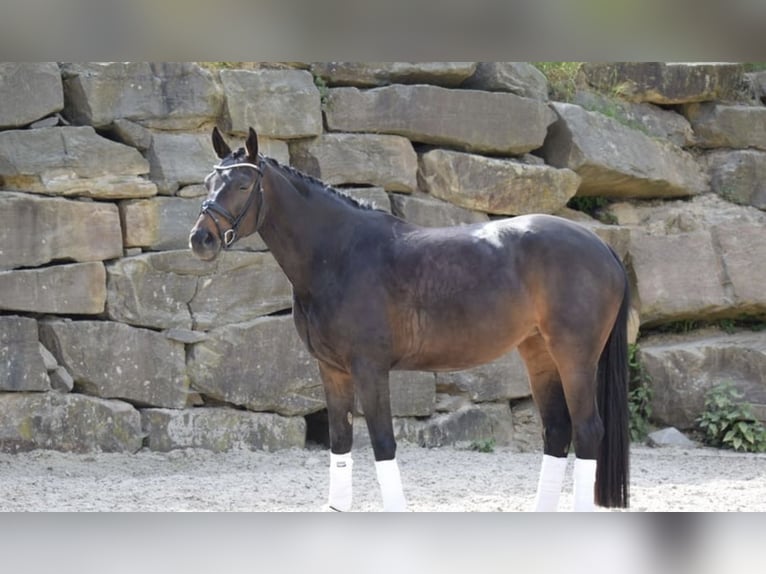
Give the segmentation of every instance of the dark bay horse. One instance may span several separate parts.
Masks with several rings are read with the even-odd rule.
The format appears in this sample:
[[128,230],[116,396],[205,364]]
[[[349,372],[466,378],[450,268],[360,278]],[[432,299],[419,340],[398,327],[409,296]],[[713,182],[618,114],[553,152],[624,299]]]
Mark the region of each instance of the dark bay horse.
[[298,333],[319,366],[327,403],[331,448],[329,507],[338,510],[351,509],[352,425],[355,397],[359,397],[369,431],[385,510],[404,510],[406,506],[397,462],[389,392],[390,370],[450,371],[473,367],[494,360],[517,346],[526,365],[534,399],[543,423],[544,450],[535,510],[556,510],[571,443],[574,448],[574,510],[628,506],[627,318],[629,306],[629,289],[625,269],[616,254],[596,235],[575,223],[549,215],[530,215],[472,225],[444,228],[423,228],[358,203],[317,180],[259,154],[257,136],[251,127],[244,147],[233,153],[216,127],[211,138],[220,162],[205,181],[209,194],[189,238],[195,256],[210,261],[239,238],[258,232],[294,287],[293,317]]

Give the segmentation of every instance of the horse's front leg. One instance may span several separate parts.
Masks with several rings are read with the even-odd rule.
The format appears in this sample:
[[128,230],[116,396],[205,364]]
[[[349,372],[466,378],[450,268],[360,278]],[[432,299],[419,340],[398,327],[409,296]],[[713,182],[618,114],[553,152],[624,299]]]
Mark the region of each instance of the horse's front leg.
[[394,435],[390,402],[389,379],[388,367],[381,367],[365,362],[357,362],[352,370],[356,390],[359,395],[374,453],[376,472],[382,496],[384,512],[401,512],[407,510],[398,464],[396,458],[396,443]]
[[320,361],[319,367],[325,393],[328,413],[330,442],[331,447],[330,458],[329,489],[328,505],[332,510],[341,511],[350,511],[352,504],[352,474],[353,462],[351,454],[353,435],[352,421],[354,404],[354,390],[351,375]]

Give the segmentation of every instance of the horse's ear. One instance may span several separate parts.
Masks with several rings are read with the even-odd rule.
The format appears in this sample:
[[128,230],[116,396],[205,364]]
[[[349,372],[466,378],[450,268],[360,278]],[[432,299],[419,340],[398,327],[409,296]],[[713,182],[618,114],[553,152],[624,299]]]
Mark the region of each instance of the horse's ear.
[[231,149],[225,141],[220,131],[216,125],[212,132],[212,141],[215,152],[220,159],[223,159],[231,154]]
[[253,163],[257,163],[258,153],[258,142],[257,135],[254,129],[250,126],[248,136],[245,143],[245,147],[247,154],[248,160]]

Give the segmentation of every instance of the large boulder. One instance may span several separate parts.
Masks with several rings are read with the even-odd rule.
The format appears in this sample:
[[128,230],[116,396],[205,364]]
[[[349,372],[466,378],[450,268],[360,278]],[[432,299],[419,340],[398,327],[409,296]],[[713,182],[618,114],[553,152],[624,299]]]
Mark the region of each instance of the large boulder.
[[722,99],[729,99],[735,95],[743,80],[743,69],[742,64],[710,63],[617,62],[619,63],[587,63],[582,66],[582,72],[589,83],[601,91],[614,92],[627,99],[638,102],[647,102],[666,105]]
[[669,142],[654,139],[645,134],[600,113],[590,112],[577,105],[564,103],[551,103],[560,119],[551,127],[542,152],[548,164],[561,168],[569,168],[581,176],[582,182],[577,192],[578,196],[627,197],[649,198],[691,196],[709,190],[707,178],[700,166],[690,154]]
[[31,318],[8,315],[0,317],[0,391],[46,391],[50,389],[50,382],[45,364],[40,351],[37,320]]
[[417,187],[417,156],[409,140],[401,136],[372,134],[325,134],[311,140],[302,140],[290,145],[291,164],[307,174],[318,178],[329,185],[354,184],[364,184],[382,187],[388,191],[411,192]]
[[428,227],[445,227],[464,224],[480,223],[489,221],[488,214],[467,209],[422,193],[417,193],[412,195],[393,194],[391,197],[394,214],[413,224]]
[[311,72],[330,86],[376,87],[391,84],[431,84],[446,87],[457,87],[473,73],[476,68],[475,62],[318,62],[311,65]]
[[168,339],[160,333],[109,321],[46,320],[40,324],[40,334],[43,344],[53,353],[57,360],[72,376],[78,391],[103,398],[115,398],[125,400],[140,406],[152,406],[174,408],[182,408],[187,406],[189,381],[186,375],[184,345]]
[[436,378],[437,391],[444,393],[454,394],[464,394],[469,397],[472,402],[478,403],[505,400],[514,400],[527,397],[531,394],[526,368],[517,351],[514,351],[490,363],[468,370],[449,373],[437,373]]
[[291,448],[301,448],[305,447],[306,423],[304,417],[285,417],[271,413],[256,413],[228,408],[197,408],[184,410],[158,409],[145,409],[141,411],[142,425],[146,433],[146,445],[150,450],[164,452],[176,449],[200,448],[218,452],[224,452],[232,450],[263,450],[271,452]]
[[757,405],[766,405],[766,332],[740,332],[733,334],[717,332],[702,332],[694,335],[656,336],[642,339],[638,358],[651,378],[653,419],[659,424],[675,426],[682,429],[689,429],[695,427],[695,420],[704,410],[705,393],[718,384],[730,382],[745,395],[744,400]]
[[480,90],[509,92],[520,96],[548,101],[548,82],[546,77],[541,71],[531,64],[526,62],[478,62],[475,73],[463,83],[461,87]]
[[177,130],[198,128],[205,123],[214,121],[220,114],[223,107],[223,90],[209,71],[192,62],[107,62],[103,63],[81,63],[65,64],[62,68],[66,101],[65,115],[74,123],[105,127],[118,119],[127,119],[149,127]]
[[287,416],[304,415],[321,410],[325,406],[324,394],[315,360],[310,356],[298,336],[291,316],[266,317],[213,329],[207,339],[191,346],[188,352],[188,372],[194,390],[208,397],[257,411],[270,411]]
[[110,319],[134,325],[160,329],[176,327],[191,329],[208,329],[226,324],[245,321],[267,314],[290,309],[292,302],[292,290],[288,281],[270,253],[224,252],[213,262],[202,262],[186,250],[141,255],[119,260],[108,266],[108,289],[107,312]]
[[125,247],[141,247],[148,250],[157,251],[188,248],[190,231],[199,215],[202,201],[199,197],[187,198],[162,196],[146,199],[125,201],[120,203],[120,213],[123,226]]
[[0,192],[0,270],[18,267],[29,267],[42,265],[54,260],[71,260],[81,262],[106,260],[122,256],[122,236],[118,210],[116,205],[108,203],[76,201],[58,198],[50,198],[12,192]]
[[691,124],[695,134],[697,145],[704,148],[754,148],[766,151],[766,106],[732,105],[716,103],[705,103],[686,106],[684,112]]
[[54,62],[23,63],[17,62],[2,62],[0,66],[0,101],[4,102],[0,108],[0,129],[22,127],[63,109],[64,101],[61,75],[58,65]]
[[147,153],[147,157],[150,163],[150,174],[152,179],[158,186],[161,193],[170,194],[176,191],[179,187],[190,184],[201,183],[219,161],[213,149],[209,133],[172,133],[158,132],[153,134],[151,145]]
[[711,178],[711,187],[713,191],[725,199],[739,204],[752,206],[766,211],[766,152],[754,150],[718,150],[707,155],[707,163]]
[[149,173],[149,164],[136,149],[102,137],[90,126],[66,126],[24,130],[13,130],[0,132],[0,188],[59,195],[91,197],[101,199],[112,199],[153,196],[157,193],[156,185],[140,176]]
[[106,300],[106,273],[101,262],[49,266],[39,269],[17,270],[0,272],[0,309],[40,313],[83,315],[95,315],[103,312]]
[[140,414],[134,407],[124,402],[101,399],[80,394],[51,393],[0,393],[0,451],[12,453],[41,449],[80,453],[105,452],[120,452],[135,453],[142,447],[143,439]]
[[763,225],[732,222],[724,225],[718,225],[712,229],[712,235],[722,262],[724,274],[723,282],[731,302],[731,312],[738,315],[760,316],[766,318],[766,276],[766,252],[766,229]]
[[569,169],[558,169],[547,166],[525,164],[518,161],[499,159],[447,150],[437,149],[423,154],[420,161],[420,178],[423,189],[435,197],[446,200],[464,208],[495,214],[518,215],[534,213],[552,213],[562,208],[577,191],[581,178]]
[[322,119],[320,95],[310,72],[303,70],[283,70],[261,69],[259,70],[221,70],[220,75],[227,101],[229,131],[239,133],[246,133],[249,127],[253,127],[260,135],[280,139],[289,139],[316,136],[322,132]]
[[556,118],[543,102],[506,93],[471,90],[452,90],[428,85],[392,85],[365,91],[354,88],[330,88],[325,111],[328,129],[334,131],[386,133],[401,135],[418,142],[452,146],[474,152],[519,155],[540,147],[544,141],[547,127]]

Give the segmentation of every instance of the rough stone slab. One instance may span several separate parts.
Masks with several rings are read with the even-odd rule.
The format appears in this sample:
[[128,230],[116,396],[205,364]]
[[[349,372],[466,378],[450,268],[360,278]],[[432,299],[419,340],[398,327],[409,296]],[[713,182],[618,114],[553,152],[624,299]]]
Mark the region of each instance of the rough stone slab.
[[29,317],[10,316],[0,316],[0,391],[46,391],[50,389],[50,383],[43,357],[40,352],[37,321]]
[[[435,398],[436,380],[434,374],[423,372],[412,372],[392,371],[389,376],[390,394],[392,417],[417,417],[430,416],[435,410]],[[363,416],[365,412],[357,395],[355,405],[356,412]]]
[[686,319],[707,318],[729,314],[733,301],[724,289],[720,255],[716,252],[710,232],[702,231],[664,236],[653,236],[636,229],[631,234],[630,254],[637,281],[637,298],[640,303],[641,324],[655,324]]
[[697,445],[674,427],[667,427],[650,433],[647,437],[647,442],[648,446],[659,447],[695,448]]
[[304,70],[221,70],[220,75],[227,102],[229,126],[231,132],[246,133],[251,125],[260,135],[280,139],[289,139],[316,136],[322,132],[322,118],[320,96],[311,73]]
[[119,401],[110,401],[78,394],[49,393],[12,393],[0,394],[0,451],[12,453],[43,449],[80,453],[103,452],[137,452],[142,446],[143,437],[139,412],[129,404]]
[[727,293],[734,301],[733,308],[740,314],[766,317],[766,226],[757,224],[731,223],[712,228],[713,238],[723,263]]
[[461,87],[479,90],[509,92],[521,96],[546,101],[548,100],[548,82],[546,76],[534,66],[526,62],[478,62],[475,73],[463,83]]
[[22,127],[63,109],[64,100],[61,74],[58,65],[54,62],[25,63],[3,62],[0,66],[0,120],[0,129]]
[[354,184],[361,185],[365,184],[384,188],[388,191],[411,192],[417,188],[417,175],[418,163],[417,156],[409,140],[401,136],[372,134],[325,134],[311,140],[296,142],[290,145],[291,164],[298,169],[331,185]]
[[73,391],[74,387],[74,380],[67,370],[63,367],[58,366],[49,374],[52,389],[59,392],[66,393]]
[[620,62],[619,62],[617,63],[587,63],[582,66],[582,72],[591,85],[603,91],[616,92],[622,97],[639,102],[648,102],[667,105],[732,98],[743,79],[743,68],[741,64],[707,63]]
[[376,87],[391,84],[429,84],[447,87],[458,87],[473,74],[477,64],[473,62],[316,62],[311,65],[311,72],[330,86]]
[[411,223],[427,227],[444,227],[465,224],[479,223],[489,221],[488,214],[463,208],[446,201],[434,198],[422,193],[411,195],[391,194],[393,213]]
[[256,411],[269,411],[288,416],[303,415],[318,411],[325,407],[324,394],[315,360],[308,353],[298,336],[291,316],[261,317],[251,321],[223,327],[210,331],[208,339],[192,346],[188,354],[188,372],[192,382],[192,388],[204,395]]
[[154,251],[159,251],[188,248],[190,232],[199,215],[202,202],[201,198],[155,197],[149,199],[124,201],[120,203],[120,213],[124,231],[124,243],[126,248],[139,247]]
[[12,130],[0,132],[0,188],[60,195],[74,195],[108,199],[138,197],[146,197],[156,194],[156,185],[140,176],[149,172],[149,164],[136,149],[102,137],[90,126],[64,126],[29,130]]
[[434,196],[465,208],[495,214],[518,215],[533,213],[552,213],[564,207],[570,198],[574,196],[580,183],[580,177],[569,169],[558,169],[547,166],[530,165],[511,160],[498,159],[448,150],[436,149],[421,155],[419,177],[422,189]]
[[183,344],[171,341],[159,333],[109,321],[87,321],[51,320],[42,322],[40,326],[41,341],[54,353],[59,363],[72,375],[77,391],[103,398],[122,399],[141,406],[152,406],[172,408],[186,407],[189,383],[185,370],[185,354]]
[[667,140],[679,147],[686,147],[694,145],[695,141],[694,133],[688,120],[682,115],[676,112],[664,109],[654,104],[629,102],[600,93],[586,90],[578,90],[574,96],[572,103],[576,104],[589,111],[597,112],[615,119],[624,125],[642,131],[651,137]]
[[651,378],[653,418],[660,424],[685,429],[695,428],[695,420],[704,410],[705,393],[719,383],[730,382],[745,395],[744,401],[759,404],[766,404],[766,332],[743,332],[732,334],[717,332],[703,333],[694,335],[656,336],[642,339],[638,356]]
[[304,417],[285,417],[271,413],[255,413],[227,408],[198,408],[185,410],[155,409],[145,409],[141,411],[142,425],[147,435],[146,444],[149,449],[154,451],[167,452],[175,449],[200,448],[217,452],[224,452],[232,450],[263,450],[271,452],[291,448],[301,448],[305,447],[306,425]]
[[186,250],[141,255],[122,259],[108,265],[107,300],[107,313],[110,319],[138,326],[166,329],[174,327],[204,329],[244,321],[290,308],[292,304],[292,290],[289,282],[270,253],[224,252],[213,262],[202,262]]
[[83,63],[65,64],[62,69],[66,96],[65,116],[74,123],[104,127],[119,119],[132,120],[148,127],[173,130],[194,129],[219,117],[223,107],[223,90],[209,71],[192,62],[109,62],[105,63]]
[[91,262],[78,264],[49,266],[41,269],[8,271],[0,272],[0,309],[41,313],[80,315],[94,315],[104,311],[106,299],[106,273],[102,262]]
[[328,129],[332,131],[386,133],[405,136],[412,141],[457,147],[468,151],[516,155],[539,148],[545,139],[547,127],[556,118],[543,102],[506,93],[471,90],[452,90],[428,85],[393,85],[364,91],[354,88],[330,88],[325,111]]
[[706,159],[711,178],[711,187],[713,191],[725,199],[743,205],[750,205],[759,209],[766,211],[766,153],[754,150],[722,150],[712,152],[707,155]]
[[169,194],[174,192],[181,186],[190,184],[201,183],[219,161],[213,149],[210,133],[172,133],[158,132],[153,134],[151,146],[146,154],[150,164],[150,177],[156,182],[161,193]]
[[0,270],[21,267],[39,266],[54,260],[70,260],[79,262],[98,261],[120,257],[122,253],[122,235],[117,205],[107,203],[74,201],[65,199],[44,197],[12,192],[0,192]]
[[639,131],[630,128],[600,113],[590,112],[575,104],[551,103],[560,119],[551,128],[542,152],[548,164],[556,167],[572,169],[583,178],[578,192],[579,196],[626,197],[678,197],[698,194],[709,190],[709,183],[700,166],[689,153],[668,142],[656,140]]
[[727,105],[715,103],[704,103],[686,106],[684,112],[690,122],[695,133],[697,145],[704,148],[754,148],[766,151],[766,107],[761,107],[742,105]]
[[453,394],[465,393],[474,402],[485,402],[505,400],[512,400],[528,397],[531,393],[525,366],[518,352],[514,351],[493,362],[472,369],[450,373],[438,373],[435,378],[438,391]]

